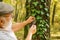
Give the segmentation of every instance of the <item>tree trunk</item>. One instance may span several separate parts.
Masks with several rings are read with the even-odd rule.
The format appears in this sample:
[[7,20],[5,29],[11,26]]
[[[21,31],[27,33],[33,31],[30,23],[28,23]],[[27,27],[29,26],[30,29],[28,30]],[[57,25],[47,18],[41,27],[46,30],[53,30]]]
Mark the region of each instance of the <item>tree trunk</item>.
[[[27,13],[27,16],[26,17],[28,18],[30,15],[35,17],[37,22],[36,22],[36,25],[37,25],[37,33],[35,35],[33,35],[32,40],[49,40],[49,36],[50,36],[49,34],[50,34],[50,28],[49,28],[50,18],[49,18],[49,15],[50,15],[50,10],[49,9],[50,9],[50,2],[51,0],[26,0],[26,13]],[[25,38],[26,38],[28,32],[28,29],[30,26],[25,27],[26,29],[25,29],[25,32],[24,32],[26,35],[25,35]],[[43,28],[41,28],[42,27],[42,25],[44,25],[44,27],[46,27],[46,29],[47,31],[46,32],[43,32],[44,30]],[[43,22],[43,19],[45,21],[44,23],[46,22],[46,24],[42,24],[42,23],[40,23],[41,20]],[[41,26],[38,26],[38,25],[41,25]],[[43,29],[42,31],[41,29]],[[47,37],[46,39],[45,37]],[[41,18],[42,18],[42,19]],[[31,24],[32,24],[32,23]],[[41,24],[42,24],[42,25]],[[46,25],[47,24],[47,25]],[[41,28],[41,29],[40,28]]]

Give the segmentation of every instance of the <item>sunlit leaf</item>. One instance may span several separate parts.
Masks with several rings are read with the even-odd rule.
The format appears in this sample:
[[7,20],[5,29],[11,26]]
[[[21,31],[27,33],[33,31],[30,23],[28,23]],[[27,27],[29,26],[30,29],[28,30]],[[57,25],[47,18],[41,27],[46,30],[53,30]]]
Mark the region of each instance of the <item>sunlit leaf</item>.
[[36,7],[38,3],[37,1],[32,3],[35,5]]

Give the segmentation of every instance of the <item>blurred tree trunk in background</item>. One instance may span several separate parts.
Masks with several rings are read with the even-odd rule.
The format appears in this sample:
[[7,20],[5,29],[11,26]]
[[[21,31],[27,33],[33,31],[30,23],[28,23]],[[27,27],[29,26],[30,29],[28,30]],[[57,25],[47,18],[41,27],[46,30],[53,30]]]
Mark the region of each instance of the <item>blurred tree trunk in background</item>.
[[51,25],[54,25],[54,19],[56,12],[55,13],[56,9],[56,8],[58,1],[59,0],[51,0],[51,7],[50,5],[51,10],[50,8],[51,14],[51,19],[52,17],[51,21]]
[[0,0],[1,3],[3,0]]
[[50,31],[51,33],[50,32],[51,36],[51,40],[60,40],[60,0],[51,0],[50,11]]
[[57,11],[56,8],[58,1],[59,0],[51,0],[50,11],[50,22],[51,32],[53,32],[54,28],[54,23],[55,15]]
[[56,11],[56,8],[58,0],[51,0],[50,11],[50,25],[53,25],[54,23],[54,19]]

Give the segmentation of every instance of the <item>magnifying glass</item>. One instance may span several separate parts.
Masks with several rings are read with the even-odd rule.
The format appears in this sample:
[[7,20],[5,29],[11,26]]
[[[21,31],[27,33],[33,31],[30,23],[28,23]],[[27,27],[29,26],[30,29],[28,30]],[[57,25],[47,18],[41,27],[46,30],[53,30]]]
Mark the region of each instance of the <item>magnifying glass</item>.
[[31,28],[32,25],[36,25],[36,20],[34,20],[30,25]]

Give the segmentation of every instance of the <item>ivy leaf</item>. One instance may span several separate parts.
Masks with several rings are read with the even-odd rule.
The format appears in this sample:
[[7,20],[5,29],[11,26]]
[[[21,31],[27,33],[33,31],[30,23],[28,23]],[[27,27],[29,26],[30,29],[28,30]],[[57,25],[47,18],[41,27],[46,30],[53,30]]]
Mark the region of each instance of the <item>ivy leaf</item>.
[[46,15],[49,17],[50,15],[47,13]]
[[34,9],[30,10],[33,12],[36,10]]
[[45,12],[41,11],[41,15],[45,14],[43,13]]
[[31,0],[27,1],[30,2],[31,2]]
[[39,27],[43,25],[41,24],[38,25]]
[[41,11],[40,10],[36,10],[36,13],[40,14]]
[[32,10],[33,13],[35,10]]
[[25,7],[29,8],[31,6],[29,5]]
[[40,8],[44,8],[42,7],[44,6],[40,5],[39,4]]
[[35,38],[37,36],[35,35],[32,37]]
[[44,2],[44,0],[41,0],[41,2]]
[[30,8],[33,9],[35,7],[33,6]]
[[48,12],[48,8],[44,8],[46,12]]
[[37,6],[38,2],[33,2],[34,5]]
[[42,38],[43,38],[43,35],[38,35]]
[[37,16],[37,20],[42,19],[42,18],[43,17]]
[[43,33],[43,31],[38,32],[41,36]]
[[37,13],[32,13],[31,16],[35,16],[36,14]]

